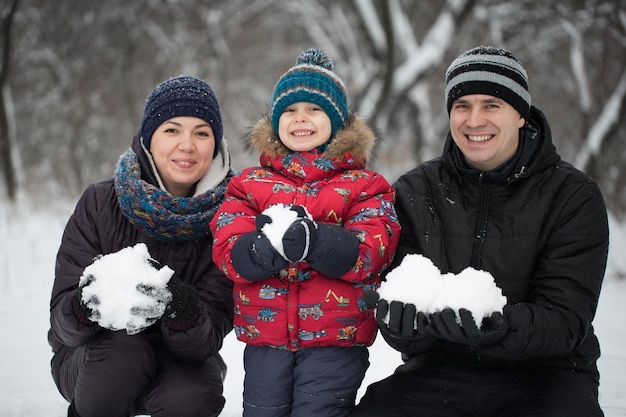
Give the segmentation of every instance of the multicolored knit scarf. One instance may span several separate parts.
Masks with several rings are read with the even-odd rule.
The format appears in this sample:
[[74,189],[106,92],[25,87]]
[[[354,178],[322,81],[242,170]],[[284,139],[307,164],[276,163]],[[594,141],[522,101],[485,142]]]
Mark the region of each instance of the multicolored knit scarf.
[[150,236],[163,240],[193,240],[202,238],[210,234],[209,223],[224,199],[224,194],[229,180],[233,173],[230,168],[227,175],[217,187],[202,194],[192,197],[177,197],[141,179],[141,173],[137,155],[132,150],[128,150],[119,159],[114,177],[115,190],[118,198],[118,202],[123,214],[130,222]]

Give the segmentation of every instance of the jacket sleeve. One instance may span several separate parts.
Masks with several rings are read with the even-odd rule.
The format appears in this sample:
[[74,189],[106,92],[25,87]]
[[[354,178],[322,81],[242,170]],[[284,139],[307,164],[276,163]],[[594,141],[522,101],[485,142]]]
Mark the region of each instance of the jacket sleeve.
[[55,339],[68,346],[79,346],[83,344],[101,329],[98,325],[81,320],[74,311],[75,304],[74,300],[78,295],[78,283],[85,267],[92,263],[95,256],[101,253],[96,223],[98,208],[96,201],[95,187],[91,185],[85,191],[77,203],[74,212],[69,219],[64,231],[60,247],[57,255],[55,269],[55,277],[50,305],[51,345]]
[[359,194],[358,198],[353,202],[343,223],[343,227],[355,233],[360,240],[359,253],[356,265],[340,278],[346,281],[359,282],[368,279],[389,267],[396,251],[400,234],[400,228],[394,206],[395,192],[385,178],[378,174],[372,173],[372,178],[368,179],[365,187]]
[[562,357],[580,352],[588,361],[590,352],[597,351],[597,340],[592,335],[592,321],[595,314],[606,265],[608,250],[608,225],[606,208],[600,191],[595,183],[589,181],[577,190],[567,189],[561,193],[567,193],[563,203],[553,209],[559,212],[556,221],[551,225],[544,249],[538,256],[530,281],[530,293],[529,302],[505,306],[504,312],[509,321],[509,331],[498,345],[485,349],[485,354],[509,360],[539,359],[553,357]]
[[178,328],[168,319],[161,319],[161,330],[164,344],[172,354],[181,360],[190,361],[197,361],[205,359],[217,353],[221,349],[224,337],[232,330],[234,311],[232,294],[233,282],[226,278],[220,269],[212,261],[208,273],[203,274],[198,283],[194,285],[198,292],[198,306],[193,316],[191,325]]
[[251,201],[247,191],[243,180],[245,172],[232,178],[230,182],[226,194],[226,198],[217,213],[211,221],[210,226],[214,236],[213,249],[213,259],[227,277],[232,280],[239,283],[246,284],[252,282],[239,275],[233,266],[231,255],[232,249],[235,243],[242,235],[256,230],[255,218],[259,213],[259,209]]

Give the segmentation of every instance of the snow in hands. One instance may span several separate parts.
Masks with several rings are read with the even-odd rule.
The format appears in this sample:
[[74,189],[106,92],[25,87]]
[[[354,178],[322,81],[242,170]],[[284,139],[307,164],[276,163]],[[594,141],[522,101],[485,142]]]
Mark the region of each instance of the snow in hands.
[[175,271],[166,266],[156,269],[156,262],[152,260],[145,244],[139,243],[132,247],[125,248],[117,252],[99,257],[90,265],[85,268],[79,284],[82,288],[82,302],[95,313],[99,326],[112,330],[126,330],[128,334],[134,334],[139,332],[152,324],[162,316],[172,296],[166,285]]
[[389,301],[400,301],[406,304],[414,304],[417,310],[429,315],[449,307],[457,312],[462,308],[471,312],[479,329],[483,318],[489,316],[495,312],[501,312],[507,301],[500,288],[496,286],[495,282],[490,273],[469,267],[457,274],[442,274],[430,259],[418,254],[410,254],[405,257],[399,266],[389,273],[378,291],[380,298]]
[[[264,225],[261,230],[268,239],[272,245],[284,259],[289,260],[284,253],[283,242],[282,240],[285,233],[292,223],[302,216],[295,210],[293,210],[291,205],[276,204],[269,207],[262,212],[262,214],[268,216],[271,220],[271,222]],[[307,218],[313,221],[312,217],[305,207],[302,207]]]

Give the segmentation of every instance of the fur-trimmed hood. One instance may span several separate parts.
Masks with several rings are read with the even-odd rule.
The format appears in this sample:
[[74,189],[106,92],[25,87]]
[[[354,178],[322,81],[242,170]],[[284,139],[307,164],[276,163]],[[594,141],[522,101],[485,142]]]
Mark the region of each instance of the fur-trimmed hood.
[[[344,127],[340,129],[330,141],[327,148],[323,153],[325,157],[338,161],[343,160],[348,153],[352,159],[360,163],[365,164],[372,155],[377,138],[374,128],[367,122],[354,113],[351,113],[349,118]],[[266,115],[252,126],[246,136],[250,147],[271,159],[289,154],[291,151],[282,143],[273,129],[269,115]]]

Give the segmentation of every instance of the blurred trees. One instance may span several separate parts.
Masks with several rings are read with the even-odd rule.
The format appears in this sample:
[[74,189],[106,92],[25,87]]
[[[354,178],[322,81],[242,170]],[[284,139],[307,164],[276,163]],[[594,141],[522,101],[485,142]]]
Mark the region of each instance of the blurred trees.
[[[12,50],[2,98],[15,129],[12,150],[20,161],[14,168],[20,193],[48,198],[75,198],[87,183],[111,177],[117,157],[126,149],[139,126],[145,98],[159,81],[185,72],[208,80],[220,100],[235,170],[256,162],[256,155],[247,154],[240,136],[266,110],[275,82],[304,48],[317,47],[325,49],[335,62],[336,72],[346,81],[351,107],[377,124],[382,139],[372,164],[392,181],[415,164],[440,154],[448,120],[443,101],[443,77],[448,64],[458,53],[479,44],[494,44],[512,50],[529,72],[533,101],[548,117],[561,155],[594,177],[602,187],[609,205],[615,213],[626,212],[626,150],[621,141],[626,128],[618,122],[623,119],[626,90],[626,0],[445,0],[422,2],[407,0],[210,0],[150,0],[140,1],[22,0],[13,18],[10,41]],[[0,190],[6,195],[8,188],[4,173]],[[1,18],[8,16],[9,6],[0,6]],[[6,30],[0,30],[1,43],[5,49]]]

